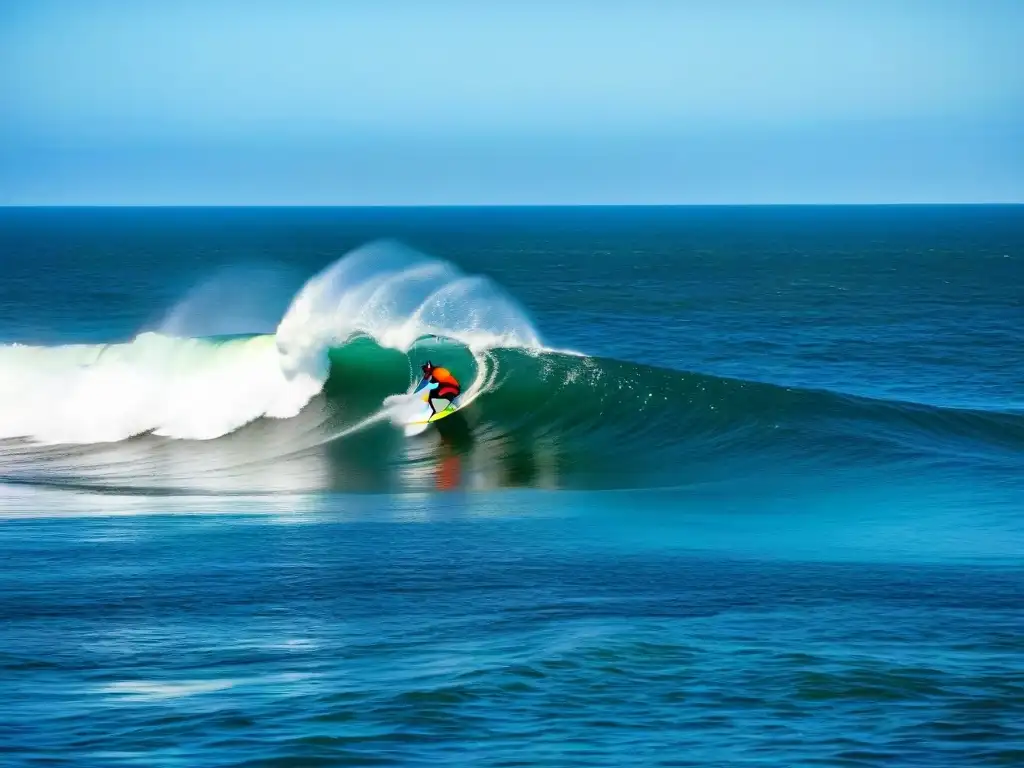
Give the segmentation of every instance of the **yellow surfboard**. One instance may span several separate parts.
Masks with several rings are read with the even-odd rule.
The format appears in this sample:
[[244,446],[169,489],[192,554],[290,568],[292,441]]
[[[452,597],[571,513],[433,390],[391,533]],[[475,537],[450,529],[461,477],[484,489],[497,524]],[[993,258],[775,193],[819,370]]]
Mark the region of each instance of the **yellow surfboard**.
[[424,391],[422,399],[425,405],[425,411],[423,416],[407,422],[407,426],[419,425],[433,423],[449,416],[458,410],[460,397],[454,398],[445,409],[436,414],[431,411],[429,404],[430,389]]

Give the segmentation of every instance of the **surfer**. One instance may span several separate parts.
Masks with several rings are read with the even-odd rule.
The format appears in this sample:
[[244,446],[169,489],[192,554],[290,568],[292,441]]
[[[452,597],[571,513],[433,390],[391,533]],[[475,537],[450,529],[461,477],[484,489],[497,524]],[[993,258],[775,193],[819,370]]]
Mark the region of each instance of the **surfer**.
[[435,415],[445,410],[461,392],[461,387],[457,379],[446,368],[434,366],[429,360],[421,366],[424,380],[428,382],[428,387],[432,392],[427,401]]

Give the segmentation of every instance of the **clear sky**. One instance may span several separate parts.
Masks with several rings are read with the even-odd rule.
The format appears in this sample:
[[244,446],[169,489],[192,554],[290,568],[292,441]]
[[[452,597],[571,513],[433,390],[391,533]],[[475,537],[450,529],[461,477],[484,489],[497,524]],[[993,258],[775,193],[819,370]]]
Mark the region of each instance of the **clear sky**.
[[0,0],[0,204],[450,204],[1024,202],[1024,0],[517,0],[366,0],[63,0]]

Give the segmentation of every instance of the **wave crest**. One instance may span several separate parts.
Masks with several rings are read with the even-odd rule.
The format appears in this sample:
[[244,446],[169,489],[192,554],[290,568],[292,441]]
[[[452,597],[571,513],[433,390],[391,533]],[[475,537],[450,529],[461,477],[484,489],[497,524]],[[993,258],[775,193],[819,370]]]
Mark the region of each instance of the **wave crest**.
[[408,352],[422,337],[452,338],[475,352],[497,347],[512,348],[542,348],[541,338],[523,309],[497,284],[485,277],[465,275],[453,264],[430,257],[394,242],[380,241],[356,249],[308,281],[298,293],[275,332],[285,374],[295,376],[307,375],[325,380],[327,373],[325,350],[342,345],[357,335],[369,336],[383,347]]

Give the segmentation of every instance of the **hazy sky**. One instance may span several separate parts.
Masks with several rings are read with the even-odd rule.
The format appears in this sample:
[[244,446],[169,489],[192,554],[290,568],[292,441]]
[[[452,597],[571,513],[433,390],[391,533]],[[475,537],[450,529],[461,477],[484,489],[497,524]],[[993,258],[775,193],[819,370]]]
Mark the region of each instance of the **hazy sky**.
[[1024,201],[1024,0],[731,0],[507,1],[121,0],[0,0],[0,204],[401,204],[869,202]]

